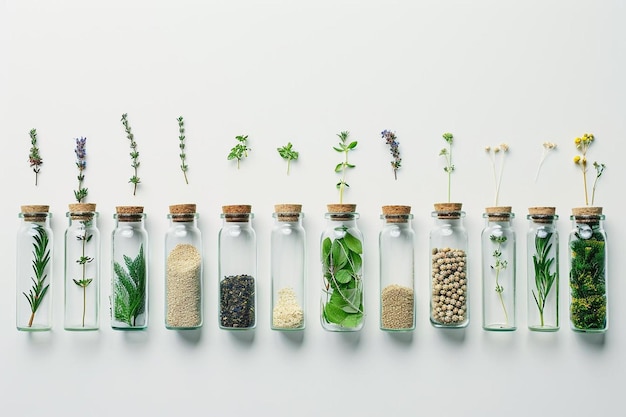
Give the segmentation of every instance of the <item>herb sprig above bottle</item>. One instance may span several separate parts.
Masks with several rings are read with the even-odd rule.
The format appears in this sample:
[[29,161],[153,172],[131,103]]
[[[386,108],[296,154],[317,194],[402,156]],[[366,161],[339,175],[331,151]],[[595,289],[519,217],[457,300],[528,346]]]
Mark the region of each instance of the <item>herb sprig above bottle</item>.
[[336,185],[336,187],[339,191],[339,204],[343,204],[343,196],[345,188],[350,186],[346,181],[346,174],[348,169],[356,168],[354,164],[349,163],[348,157],[350,151],[354,150],[357,146],[358,141],[348,141],[350,133],[347,131],[343,131],[337,134],[340,140],[338,145],[332,148],[337,152],[344,154],[344,161],[337,164],[334,171],[341,174],[341,179]]
[[505,162],[505,158],[506,154],[509,150],[509,144],[503,143],[498,146],[491,147],[489,146],[485,147],[485,151],[486,151],[491,162],[494,180],[495,190],[495,201],[494,206],[498,206],[499,197],[501,186]]
[[188,167],[186,161],[186,157],[185,146],[186,148],[185,139],[186,139],[185,132],[184,121],[183,116],[179,116],[177,119],[179,130],[179,145],[180,153],[179,155],[181,162],[180,168],[183,173],[186,184],[189,184],[187,175]]
[[288,142],[285,146],[277,148],[277,151],[282,158],[287,161],[287,176],[290,172],[290,165],[292,160],[298,160],[299,152],[295,151],[291,142]]
[[442,148],[438,156],[444,156],[446,164],[443,171],[447,173],[447,200],[449,204],[451,201],[451,176],[455,169],[455,167],[452,162],[452,146],[454,138],[452,133],[443,133],[442,136],[449,148]]
[[248,146],[247,139],[248,141],[248,135],[240,135],[235,137],[237,144],[232,148],[231,148],[230,152],[227,157],[228,161],[229,160],[237,159],[237,169],[241,168],[240,167],[240,161],[248,157],[248,152],[252,151]]
[[39,185],[38,184],[38,175],[40,171],[43,161],[40,155],[39,148],[37,144],[37,131],[33,127],[29,133],[31,142],[31,146],[29,154],[29,160],[30,166],[35,174],[35,186]]
[[394,179],[397,180],[397,172],[399,168],[400,170],[402,160],[400,156],[399,145],[397,138],[396,133],[385,129],[381,133],[382,138],[390,148],[390,152],[393,158],[394,159],[390,162],[394,175]]
[[599,163],[594,161],[593,165],[596,171],[596,175],[592,187],[591,201],[589,203],[587,179],[587,173],[588,167],[587,154],[588,150],[595,139],[594,135],[586,133],[581,137],[575,138],[574,142],[577,150],[579,150],[582,154],[574,156],[574,163],[579,166],[582,172],[585,201],[586,206],[594,204],[596,187],[599,179],[607,166],[603,163]]
[[134,135],[128,121],[128,116],[126,112],[122,116],[121,121],[123,125],[128,139],[130,143],[130,148],[131,166],[133,169],[133,174],[130,179],[129,183],[133,184],[133,196],[135,196],[137,191],[137,186],[142,182],[138,176],[138,167],[140,166],[139,157],[139,153],[137,150],[137,144],[134,138]]

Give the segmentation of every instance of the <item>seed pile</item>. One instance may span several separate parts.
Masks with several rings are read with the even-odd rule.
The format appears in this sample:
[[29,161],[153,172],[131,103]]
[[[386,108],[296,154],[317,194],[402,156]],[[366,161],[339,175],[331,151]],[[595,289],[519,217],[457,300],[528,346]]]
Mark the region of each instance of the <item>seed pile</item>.
[[394,284],[386,286],[382,291],[381,298],[381,317],[382,327],[386,329],[409,329],[413,327],[414,323],[414,291],[410,288]]
[[302,327],[304,320],[304,313],[298,301],[295,291],[289,286],[278,291],[278,300],[273,309],[272,322],[273,327],[278,328],[297,328]]
[[446,325],[458,324],[464,322],[467,317],[467,305],[466,254],[464,250],[447,248],[432,249],[432,290],[431,319],[435,322]]
[[166,280],[167,290],[166,295],[167,309],[166,322],[167,326],[178,328],[197,327],[202,323],[201,307],[201,256],[199,252],[192,244],[177,244],[167,257],[167,273]]
[[222,327],[233,328],[249,328],[255,326],[255,283],[254,278],[248,275],[237,275],[235,276],[226,276],[220,283],[220,322]]

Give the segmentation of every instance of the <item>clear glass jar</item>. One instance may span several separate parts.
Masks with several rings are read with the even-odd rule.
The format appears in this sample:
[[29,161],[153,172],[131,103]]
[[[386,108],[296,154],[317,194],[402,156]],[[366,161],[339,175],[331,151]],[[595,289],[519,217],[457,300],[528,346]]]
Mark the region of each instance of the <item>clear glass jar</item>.
[[112,235],[112,262],[111,295],[110,299],[111,307],[111,327],[116,330],[142,330],[148,327],[148,236],[145,227],[145,215],[141,206],[118,206],[114,217],[116,225]]
[[415,329],[414,264],[414,234],[411,224],[412,215],[410,206],[397,206],[383,206],[381,218],[385,222],[379,235],[380,295],[380,329],[388,331],[407,331]]
[[468,236],[463,223],[465,212],[461,210],[462,203],[436,203],[432,216],[435,220],[435,227],[430,231],[431,276],[430,320],[433,327],[446,328],[465,328],[469,322],[468,275]]
[[302,225],[301,205],[297,204],[275,204],[274,224],[271,234],[271,329],[276,330],[302,330],[305,326],[304,304],[305,300],[305,231]]
[[559,217],[555,213],[555,207],[531,207],[527,216],[529,223],[527,235],[527,294],[528,327],[530,331],[551,332],[559,330],[559,238],[556,223]]
[[170,205],[168,217],[170,224],[165,236],[165,327],[169,329],[195,329],[201,327],[203,323],[203,260],[202,256],[203,250],[201,233],[197,225],[198,216],[195,204]]
[[219,313],[219,322],[220,328],[229,330],[250,329],[256,327],[256,288],[257,258],[256,235],[251,223],[253,216],[250,205],[234,205],[232,206],[223,206],[222,220],[223,224],[219,234],[219,292],[220,296]]
[[569,236],[569,251],[570,309],[570,323],[573,330],[580,332],[592,332],[601,333],[606,331],[608,327],[607,253],[606,236],[603,226],[604,217],[601,207],[583,207],[574,209],[571,217],[573,228]]
[[360,217],[355,211],[357,205],[349,204],[329,204],[326,215],[327,225],[321,236],[321,258],[323,275],[322,280],[321,313],[321,322],[323,329],[331,331],[359,331],[363,326],[364,316],[363,293],[363,237],[357,226],[356,220]]
[[16,268],[17,275],[16,290],[16,326],[18,330],[27,331],[44,331],[52,329],[52,307],[50,287],[52,279],[53,263],[53,234],[50,224],[51,214],[48,206],[40,205],[28,205],[21,207],[20,217],[21,223],[17,233],[16,249],[17,253]]
[[100,233],[97,227],[97,218],[96,205],[88,203],[69,204],[69,210],[67,214],[69,225],[65,232],[65,307],[64,326],[66,330],[97,330],[99,326],[100,294]]
[[511,207],[488,207],[483,215],[486,223],[481,235],[482,259],[482,295],[483,329],[491,331],[511,331],[516,330],[516,236],[511,223],[515,215],[511,211]]

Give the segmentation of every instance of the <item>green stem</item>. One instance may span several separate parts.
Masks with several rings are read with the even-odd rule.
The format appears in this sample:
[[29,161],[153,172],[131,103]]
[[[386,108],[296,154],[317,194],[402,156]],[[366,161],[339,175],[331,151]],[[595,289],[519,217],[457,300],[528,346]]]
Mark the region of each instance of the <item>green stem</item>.
[[448,177],[448,203],[452,202],[451,201],[451,178],[452,168],[451,170],[452,164],[452,148],[451,143],[449,143],[449,147],[448,156],[449,154],[448,163],[448,173],[447,171]]
[[[587,184],[586,171],[587,173],[586,161],[584,161],[582,162],[583,166],[583,181],[585,196],[585,205],[588,205],[588,197]],[[585,157],[583,154],[583,158]]]

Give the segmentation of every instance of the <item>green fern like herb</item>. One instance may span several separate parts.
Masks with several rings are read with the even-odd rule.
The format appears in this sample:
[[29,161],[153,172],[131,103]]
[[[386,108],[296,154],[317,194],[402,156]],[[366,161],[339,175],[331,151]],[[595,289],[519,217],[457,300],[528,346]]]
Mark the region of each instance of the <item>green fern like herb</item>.
[[146,267],[142,244],[135,260],[125,255],[123,257],[126,269],[117,262],[114,262],[114,270],[116,278],[113,284],[114,292],[114,303],[113,316],[115,320],[125,323],[132,327],[136,326],[136,317],[145,311],[146,297]]
[[536,253],[533,256],[533,260],[535,275],[535,281],[536,291],[532,289],[532,294],[538,308],[540,319],[540,325],[544,327],[544,312],[546,302],[557,276],[557,270],[551,272],[556,260],[556,257],[549,257],[553,244],[551,243],[553,232],[548,232],[544,235],[535,235],[535,249]]
[[336,324],[342,327],[351,328],[357,327],[362,321],[364,313],[363,306],[363,289],[361,276],[362,260],[362,245],[359,239],[347,232],[347,228],[341,226],[340,230],[345,232],[344,237],[332,240],[328,237],[322,241],[322,254],[325,288],[330,297],[323,306],[323,317],[326,322]]
[[50,250],[48,249],[49,241],[48,235],[45,229],[39,225],[35,225],[35,230],[37,234],[34,236],[33,251],[34,258],[32,262],[33,271],[35,276],[31,278],[33,285],[28,294],[23,293],[30,305],[31,311],[31,315],[28,323],[28,327],[32,327],[35,315],[49,288],[49,284],[45,284],[47,276],[45,272],[50,260]]
[[576,239],[569,244],[572,256],[570,274],[571,301],[570,310],[570,317],[575,328],[583,330],[603,329],[606,325],[607,302],[606,293],[605,258],[605,243],[602,234],[593,231],[591,238],[584,240],[577,234]]

